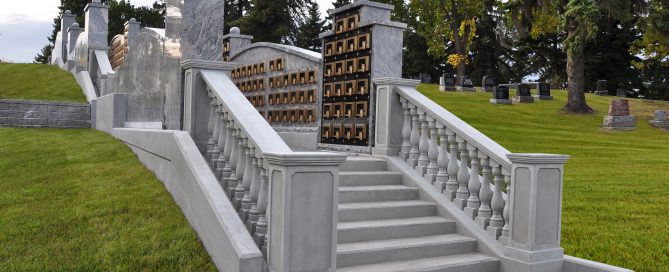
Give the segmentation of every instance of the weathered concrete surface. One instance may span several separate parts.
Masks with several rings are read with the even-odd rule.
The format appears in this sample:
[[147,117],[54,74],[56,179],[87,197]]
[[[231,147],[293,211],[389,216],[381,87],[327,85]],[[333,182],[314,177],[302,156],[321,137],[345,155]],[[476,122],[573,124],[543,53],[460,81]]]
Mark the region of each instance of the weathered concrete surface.
[[113,128],[124,127],[127,116],[127,95],[125,94],[115,93],[117,94],[111,94],[98,98],[95,103],[95,118],[96,129],[110,133]]
[[0,99],[0,126],[31,127],[71,128],[91,128],[91,109],[89,104],[41,101],[19,100],[12,100]]

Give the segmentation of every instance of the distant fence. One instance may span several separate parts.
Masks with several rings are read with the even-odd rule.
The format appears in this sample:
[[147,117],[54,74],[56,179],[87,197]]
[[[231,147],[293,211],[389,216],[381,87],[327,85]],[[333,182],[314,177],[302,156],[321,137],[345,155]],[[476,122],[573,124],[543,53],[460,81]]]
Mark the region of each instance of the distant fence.
[[91,128],[91,109],[89,104],[58,102],[39,101],[23,100],[10,100],[0,99],[0,126],[29,127],[71,128]]

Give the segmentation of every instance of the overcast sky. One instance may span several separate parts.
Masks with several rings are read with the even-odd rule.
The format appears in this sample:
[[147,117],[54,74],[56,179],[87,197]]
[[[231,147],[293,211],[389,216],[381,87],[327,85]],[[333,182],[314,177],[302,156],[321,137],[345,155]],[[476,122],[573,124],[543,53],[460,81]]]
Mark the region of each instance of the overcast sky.
[[[32,62],[39,51],[47,42],[47,37],[51,34],[52,28],[52,21],[58,14],[58,10],[59,0],[0,0],[0,60],[4,61],[19,62]],[[332,0],[317,0],[320,6],[322,15],[325,15],[327,9],[332,8]],[[150,6],[155,0],[130,0],[131,4],[138,6]]]

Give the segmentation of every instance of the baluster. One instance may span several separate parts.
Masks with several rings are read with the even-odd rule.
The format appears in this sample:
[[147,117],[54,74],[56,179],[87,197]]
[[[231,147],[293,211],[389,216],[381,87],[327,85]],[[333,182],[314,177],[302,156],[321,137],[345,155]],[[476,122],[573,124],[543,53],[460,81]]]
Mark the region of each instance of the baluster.
[[258,221],[256,225],[256,231],[253,237],[257,245],[262,248],[266,244],[265,241],[266,236],[268,227],[267,216],[266,214],[267,210],[269,193],[267,172],[263,165],[262,159],[259,160],[260,172],[260,190],[258,200],[258,209],[259,217]]
[[429,160],[427,155],[430,144],[428,138],[428,123],[426,118],[426,114],[422,111],[418,112],[420,119],[420,134],[419,149],[420,155],[418,159],[417,167],[415,168],[418,173],[423,177],[426,173],[427,167],[429,164]]
[[428,116],[429,127],[430,133],[430,137],[428,153],[429,164],[428,164],[425,178],[432,184],[434,184],[436,179],[436,175],[438,171],[437,161],[439,152],[437,145],[438,141],[437,130],[435,119]]
[[410,149],[408,162],[411,167],[414,168],[417,166],[418,160],[420,153],[418,148],[420,139],[419,131],[419,127],[418,116],[416,106],[410,104],[410,111],[412,122],[410,139],[410,143],[411,147]]
[[448,178],[445,189],[443,193],[449,200],[453,201],[456,195],[458,187],[457,175],[459,171],[458,160],[457,161],[458,146],[455,134],[451,131],[447,129],[448,141],[450,147],[449,154],[449,159],[447,168]]
[[437,161],[438,171],[436,175],[435,182],[434,186],[441,192],[445,189],[448,179],[447,167],[449,162],[448,160],[447,143],[447,138],[446,131],[443,125],[437,123],[439,138],[439,147]]
[[478,215],[476,218],[476,222],[484,228],[487,228],[492,212],[490,204],[492,197],[492,192],[490,188],[491,176],[491,170],[490,161],[489,157],[479,152],[481,159],[482,172],[483,176],[483,181],[480,189],[479,196],[481,204],[478,211]]
[[479,173],[480,163],[478,155],[478,149],[471,145],[468,145],[470,158],[471,160],[470,177],[468,183],[469,198],[467,200],[467,206],[465,209],[465,213],[473,220],[476,218],[478,210],[480,206],[479,194],[481,183],[479,177]]
[[454,202],[460,209],[464,209],[466,205],[467,200],[469,196],[468,185],[470,175],[468,169],[468,159],[467,142],[463,139],[458,138],[459,149],[460,159],[460,163],[459,170],[457,175],[458,189],[456,194],[456,198]]
[[248,218],[248,214],[252,205],[252,200],[250,195],[250,191],[252,183],[253,175],[253,164],[255,153],[254,147],[252,147],[250,143],[247,143],[248,148],[247,148],[245,164],[245,168],[243,180],[244,194],[241,205],[240,216],[243,222],[246,222]]
[[208,121],[207,130],[207,134],[209,138],[208,140],[206,149],[205,154],[205,158],[207,162],[210,162],[211,158],[211,154],[214,144],[213,134],[215,117],[215,108],[216,100],[211,90],[208,90],[208,94],[210,101],[210,106],[211,104],[210,111]]
[[[510,229],[509,227],[510,205],[509,206],[510,201],[507,201],[503,203],[504,207],[503,211],[504,225],[502,232],[503,237],[508,238]],[[504,182],[506,187],[507,199],[508,200],[511,195],[511,191],[510,184],[511,177],[510,174],[504,174]],[[500,199],[502,194],[500,191]],[[504,201],[503,198],[502,201]]]
[[234,205],[234,193],[238,183],[238,179],[236,173],[239,158],[239,148],[238,144],[239,140],[238,133],[237,129],[234,128],[234,120],[229,121],[231,124],[232,140],[230,148],[231,150],[231,154],[229,162],[231,172],[228,181],[228,185],[227,189],[228,189],[229,198]]
[[492,172],[494,176],[494,188],[492,200],[491,204],[492,208],[492,214],[489,225],[487,229],[488,233],[492,235],[496,239],[500,236],[502,229],[504,225],[504,217],[503,219],[502,214],[504,207],[504,202],[502,194],[501,187],[503,183],[502,170],[500,165],[496,165],[492,168]]
[[258,221],[259,217],[259,210],[258,206],[259,196],[261,185],[260,168],[262,165],[262,159],[259,154],[254,154],[253,161],[253,175],[252,184],[250,190],[250,196],[252,201],[252,205],[249,211],[248,219],[247,224],[247,228],[252,235],[255,231],[256,225]]
[[402,143],[401,147],[400,156],[403,160],[407,161],[409,157],[409,153],[411,149],[410,136],[411,138],[411,120],[410,109],[408,105],[408,101],[405,99],[400,97],[400,99],[402,106],[404,118],[403,120],[402,137]]
[[217,102],[214,107],[215,107],[214,125],[213,136],[214,145],[212,147],[212,151],[210,156],[210,160],[208,161],[211,169],[215,170],[216,166],[216,162],[218,159],[219,153],[220,153],[218,144],[220,139],[220,130],[219,121],[221,113],[220,105]]
[[232,156],[232,152],[234,149],[234,142],[233,138],[235,137],[234,132],[234,124],[232,118],[228,112],[226,112],[225,115],[227,123],[227,127],[225,147],[223,154],[224,154],[225,163],[224,167],[222,171],[222,175],[226,190],[230,187],[228,181],[231,175],[232,171],[231,166]]
[[227,114],[221,105],[221,113],[219,117],[220,126],[219,124],[220,131],[220,135],[218,144],[219,148],[219,155],[216,164],[215,175],[223,187],[224,181],[223,173],[226,163],[226,159],[224,153],[225,147],[227,140],[228,136],[227,131]]
[[243,132],[238,129],[238,135],[242,136],[238,139],[239,147],[238,161],[237,163],[236,174],[238,182],[237,181],[237,186],[235,189],[234,199],[235,209],[239,211],[241,208],[241,203],[245,193],[243,181],[245,168],[246,164],[246,143],[247,139],[243,136]]

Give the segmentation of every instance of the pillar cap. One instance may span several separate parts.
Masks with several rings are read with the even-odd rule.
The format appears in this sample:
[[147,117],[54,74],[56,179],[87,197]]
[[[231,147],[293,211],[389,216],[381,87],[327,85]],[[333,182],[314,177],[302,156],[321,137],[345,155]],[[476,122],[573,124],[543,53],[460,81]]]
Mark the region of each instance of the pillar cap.
[[507,154],[507,158],[513,163],[532,164],[563,164],[571,157],[568,155],[553,154],[531,153],[516,153],[512,154]]

